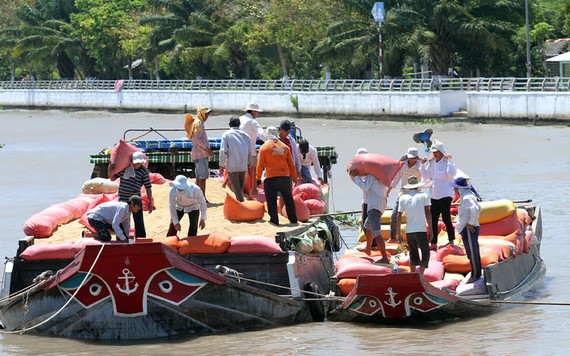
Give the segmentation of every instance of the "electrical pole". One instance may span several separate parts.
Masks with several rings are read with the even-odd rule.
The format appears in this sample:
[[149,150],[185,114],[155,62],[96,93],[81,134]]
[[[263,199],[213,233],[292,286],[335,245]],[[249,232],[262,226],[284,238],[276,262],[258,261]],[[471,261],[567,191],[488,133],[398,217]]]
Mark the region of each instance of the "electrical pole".
[[379,36],[378,34],[379,40],[379,56],[378,60],[379,64],[379,78],[377,79],[382,79],[383,77],[383,54],[382,35],[382,22],[379,22]]
[[531,63],[530,44],[529,23],[529,15],[528,0],[525,0],[525,11],[526,33],[526,62],[527,74],[527,78],[530,78],[532,73],[531,72]]

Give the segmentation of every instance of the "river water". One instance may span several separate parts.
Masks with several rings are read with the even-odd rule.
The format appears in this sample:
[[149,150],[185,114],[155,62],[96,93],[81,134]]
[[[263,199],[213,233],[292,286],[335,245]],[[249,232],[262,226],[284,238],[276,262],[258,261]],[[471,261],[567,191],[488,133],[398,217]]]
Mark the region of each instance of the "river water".
[[[443,141],[458,167],[465,171],[485,199],[531,199],[543,208],[543,233],[542,254],[547,266],[547,274],[543,284],[529,296],[533,301],[570,303],[570,266],[568,259],[570,244],[565,228],[570,220],[567,198],[570,187],[570,127],[542,126],[544,127],[461,123],[427,124],[298,118],[296,122],[307,139],[314,145],[335,145],[340,158],[332,171],[331,208],[335,211],[359,210],[362,192],[348,179],[344,169],[359,147],[366,147],[369,151],[399,158],[413,142],[412,135],[430,126],[434,131],[433,137]],[[439,354],[443,353],[469,355],[560,354],[570,347],[570,340],[564,335],[569,324],[570,307],[526,305],[507,309],[491,316],[468,320],[402,328],[327,322],[306,324],[254,332],[209,336],[165,342],[139,342],[126,344],[85,342],[74,340],[23,335],[0,335],[0,355],[79,355],[120,353],[124,355],[187,354],[227,355],[244,354],[268,355],[425,354]],[[114,145],[127,128],[183,128],[184,115],[145,113],[73,112],[59,111],[15,111],[0,111],[0,168],[0,209],[2,213],[0,235],[0,255],[14,256],[18,239],[23,238],[22,225],[29,216],[49,206],[75,197],[91,173],[89,154]],[[213,115],[206,124],[210,127],[227,127],[228,117]],[[264,116],[258,119],[263,126],[278,125],[281,118]],[[356,237],[354,231],[344,231],[344,237],[349,245],[355,245]]]

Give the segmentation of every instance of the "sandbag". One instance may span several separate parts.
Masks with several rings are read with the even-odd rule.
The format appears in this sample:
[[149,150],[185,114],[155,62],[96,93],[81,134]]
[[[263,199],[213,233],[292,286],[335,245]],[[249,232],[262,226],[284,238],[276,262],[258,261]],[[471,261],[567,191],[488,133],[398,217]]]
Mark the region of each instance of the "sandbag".
[[303,183],[293,189],[292,193],[294,197],[295,196],[299,195],[300,196],[302,200],[314,199],[318,199],[317,200],[321,198],[321,191],[317,185],[310,183]]
[[[461,273],[465,274],[471,271],[470,263],[467,256],[448,255],[443,258],[443,263],[445,267],[445,271],[455,273]],[[486,267],[491,264],[497,263],[501,258],[503,254],[502,247],[494,245],[495,246],[484,246],[480,247],[480,251],[482,268]]]
[[393,159],[379,154],[369,153],[355,155],[351,160],[348,165],[347,171],[354,169],[357,171],[360,176],[371,174],[377,178],[381,183],[388,187],[389,187],[394,178],[405,163],[401,161],[397,161]]
[[308,209],[309,209],[310,215],[314,215],[323,214],[325,211],[325,202],[317,199],[308,199],[304,201],[304,202]]
[[528,226],[532,224],[532,219],[528,213],[525,209],[517,209],[517,218],[519,221],[519,223],[524,232]]
[[[303,200],[298,196],[294,196],[294,199],[296,214],[298,221],[305,222],[309,220],[311,214],[310,213],[309,209]],[[281,212],[283,216],[288,217],[287,215],[286,208],[284,205]]]
[[231,254],[248,253],[267,253],[271,254],[283,252],[279,245],[275,242],[274,238],[269,237],[261,235],[255,236],[233,236],[230,240],[230,245],[226,252]]
[[28,218],[24,224],[23,231],[26,236],[32,236],[36,238],[46,238],[52,235],[53,231],[58,225],[56,220],[52,217],[43,215],[40,213],[32,215],[30,218]]
[[342,278],[344,279],[340,279],[337,283],[337,285],[340,291],[341,295],[346,296],[353,290],[356,285],[357,279],[355,278]]
[[521,230],[518,218],[514,210],[511,214],[499,220],[492,222],[480,225],[480,235],[509,235],[514,231]]
[[176,236],[156,237],[157,236],[153,237],[154,242],[159,242],[178,251],[179,249],[179,238]]
[[58,259],[72,259],[75,257],[75,253],[72,249],[74,242],[70,241],[71,242],[59,243],[45,243],[37,244],[29,246],[18,256],[26,260],[35,260]]
[[514,246],[515,254],[520,254],[523,250],[523,235],[518,230],[504,236],[496,235],[479,235],[479,242],[483,242],[489,239],[494,240],[502,240],[507,241],[511,244],[508,246]]
[[465,251],[463,247],[456,245],[447,245],[442,247],[438,247],[437,251],[436,252],[436,260],[442,262],[445,257],[446,256],[451,254],[460,256],[465,255]]
[[[110,164],[114,164],[114,169],[110,173],[114,175],[128,167],[132,161],[132,154],[135,152],[142,152],[142,150],[132,145],[121,139],[118,144],[114,146],[111,152],[110,159]],[[147,157],[143,154],[146,160],[143,166],[148,167],[148,161]]]
[[439,289],[443,289],[445,288],[451,290],[455,290],[460,283],[461,281],[457,279],[448,279],[446,280],[439,280],[430,282],[432,286],[433,286]]
[[440,280],[442,280],[445,273],[445,268],[443,263],[439,261],[433,260],[432,259],[429,263],[428,267],[425,269],[424,273],[424,277],[428,282],[432,282]]
[[505,199],[499,199],[501,200],[487,201],[480,202],[480,208],[479,224],[485,224],[497,221],[509,216],[514,213],[516,209],[516,205],[512,201]]
[[93,199],[88,199],[80,197],[77,198],[73,199],[72,199],[66,202],[65,205],[68,206],[73,207],[73,209],[70,209],[70,212],[73,212],[73,220],[78,219],[86,212],[90,203]]
[[180,239],[179,244],[179,248],[178,250],[180,254],[218,254],[225,253],[231,244],[229,235],[221,232],[214,232],[208,235],[194,236]]
[[227,194],[224,203],[223,211],[225,219],[235,221],[253,221],[262,219],[264,217],[265,211],[263,203],[256,201],[248,201],[240,202],[231,194]]
[[371,262],[365,259],[351,259],[349,260],[343,260],[343,263],[337,263],[337,272],[336,277],[340,279],[343,278],[356,278],[358,275],[363,274],[384,275],[392,273],[392,269],[388,267],[381,266],[372,264]]
[[159,173],[151,173],[153,172],[149,173],[149,176],[151,184],[154,184],[161,185],[167,182],[167,181],[164,177],[164,176]]
[[106,193],[104,194],[114,193],[118,192],[119,187],[118,183],[109,179],[105,178],[96,177],[88,180],[83,183],[82,188],[82,192],[85,194],[97,194]]

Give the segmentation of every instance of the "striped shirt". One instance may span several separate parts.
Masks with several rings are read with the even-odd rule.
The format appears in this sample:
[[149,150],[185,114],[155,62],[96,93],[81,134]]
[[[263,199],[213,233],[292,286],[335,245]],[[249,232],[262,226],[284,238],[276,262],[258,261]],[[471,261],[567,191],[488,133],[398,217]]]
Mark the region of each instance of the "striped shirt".
[[120,178],[119,191],[119,201],[128,202],[129,198],[134,195],[141,195],[141,189],[143,186],[150,189],[152,185],[150,181],[149,171],[143,165],[139,169],[135,169],[135,176],[127,179],[123,179],[124,170],[116,174]]

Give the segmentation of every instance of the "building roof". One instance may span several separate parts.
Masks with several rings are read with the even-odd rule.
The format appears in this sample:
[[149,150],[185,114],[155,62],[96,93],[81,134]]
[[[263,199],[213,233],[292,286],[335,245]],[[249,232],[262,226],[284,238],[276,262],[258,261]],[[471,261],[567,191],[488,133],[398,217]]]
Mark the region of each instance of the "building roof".
[[570,52],[567,52],[560,55],[550,58],[545,61],[549,62],[570,62]]
[[544,53],[547,58],[553,57],[561,54],[568,50],[568,45],[570,42],[570,38],[561,38],[559,39],[547,39],[544,44]]

